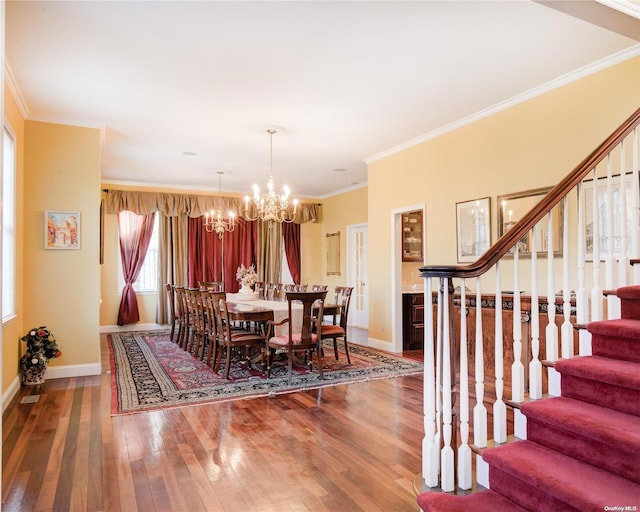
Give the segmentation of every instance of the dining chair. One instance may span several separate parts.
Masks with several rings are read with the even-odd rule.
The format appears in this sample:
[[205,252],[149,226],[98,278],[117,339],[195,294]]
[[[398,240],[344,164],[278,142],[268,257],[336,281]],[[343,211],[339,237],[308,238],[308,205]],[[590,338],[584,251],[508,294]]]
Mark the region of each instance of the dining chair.
[[265,299],[275,301],[281,300],[282,284],[276,283],[265,283]]
[[308,288],[308,284],[283,284],[282,289],[283,293],[292,292],[306,292]]
[[174,337],[175,332],[175,328],[178,322],[178,314],[176,306],[176,298],[174,288],[171,283],[166,283],[165,286],[167,297],[169,309],[169,322],[171,326],[170,339],[172,342]]
[[311,290],[311,291],[315,292],[320,291],[328,291],[328,285],[312,285]]
[[199,284],[200,289],[205,289],[211,291],[217,292],[224,291],[224,282],[222,281],[198,281],[198,286]]
[[187,346],[187,351],[197,358],[203,358],[205,345],[205,314],[203,300],[200,288],[187,288],[188,307],[190,308],[190,320],[191,333],[190,342]]
[[179,345],[181,349],[185,350],[190,333],[190,321],[187,297],[185,287],[181,286],[176,286],[174,287],[176,298],[176,305],[179,318],[178,331],[176,339],[176,343]]
[[217,352],[214,358],[214,371],[217,373],[220,369],[222,358],[222,353],[226,349],[225,379],[229,379],[232,353],[238,347],[248,347],[256,345],[260,347],[261,354],[264,354],[264,350],[265,337],[258,332],[244,329],[235,329],[231,327],[226,298],[225,295],[217,298],[213,301],[214,311],[217,329]]
[[265,283],[261,281],[257,281],[254,286],[254,290],[257,294],[257,298],[260,299],[265,299]]
[[[276,351],[286,352],[288,359],[288,380],[290,384],[292,380],[294,353],[303,352],[310,355],[308,361],[309,369],[312,369],[313,352],[316,353],[317,368],[321,379],[323,380],[321,340],[317,333],[320,332],[323,310],[323,305],[327,292],[286,292],[286,299],[288,303],[288,316],[280,321],[268,321],[268,331],[265,346],[267,365],[267,376],[270,376],[271,367],[273,356]],[[292,325],[294,303],[302,303],[302,323],[300,327]],[[275,328],[288,323],[287,333],[276,335]],[[314,316],[313,311],[317,312],[317,316]]]
[[214,304],[222,298],[226,298],[225,291],[216,291],[202,290],[201,292],[205,315],[205,342],[206,364],[212,368],[216,365],[216,360],[219,344],[219,338],[215,312],[215,308]]
[[334,303],[340,305],[340,310],[337,315],[334,315],[332,324],[323,324],[320,329],[321,335],[321,339],[332,339],[333,341],[335,360],[339,359],[337,343],[338,338],[343,338],[344,342],[344,346],[348,364],[351,364],[348,346],[347,333],[348,331],[347,326],[350,301],[353,287],[346,287],[336,286]]

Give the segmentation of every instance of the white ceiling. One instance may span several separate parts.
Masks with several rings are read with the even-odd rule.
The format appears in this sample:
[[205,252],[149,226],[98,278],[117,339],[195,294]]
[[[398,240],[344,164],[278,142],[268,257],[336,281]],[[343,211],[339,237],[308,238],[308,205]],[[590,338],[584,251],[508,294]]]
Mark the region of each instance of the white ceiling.
[[[6,1],[6,52],[9,78],[13,80],[28,119],[103,127],[104,133],[102,176],[105,183],[133,183],[218,191],[218,171],[223,171],[222,191],[248,191],[253,182],[263,185],[269,176],[269,126],[283,127],[273,138],[273,173],[277,186],[287,181],[296,197],[323,197],[367,181],[367,161],[407,143],[530,94],[571,73],[638,54],[639,20],[590,1],[570,2],[574,12],[563,12],[563,2],[512,1],[323,2],[165,1]],[[613,17],[580,15],[594,8],[607,9]]]

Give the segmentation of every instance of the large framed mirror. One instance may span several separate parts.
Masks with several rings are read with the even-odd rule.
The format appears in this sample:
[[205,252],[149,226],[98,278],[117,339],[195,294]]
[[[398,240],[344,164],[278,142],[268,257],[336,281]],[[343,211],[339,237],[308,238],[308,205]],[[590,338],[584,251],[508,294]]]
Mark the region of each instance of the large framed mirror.
[[326,234],[327,242],[327,275],[340,275],[340,231]]

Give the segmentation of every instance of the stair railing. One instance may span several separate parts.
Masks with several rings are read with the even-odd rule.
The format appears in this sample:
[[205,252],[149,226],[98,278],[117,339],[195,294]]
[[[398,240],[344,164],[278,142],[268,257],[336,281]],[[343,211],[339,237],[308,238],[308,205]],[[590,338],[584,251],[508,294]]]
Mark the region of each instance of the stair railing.
[[[578,165],[476,261],[467,265],[427,265],[419,270],[425,279],[424,402],[424,426],[422,476],[424,488],[439,488],[446,492],[473,488],[472,474],[475,466],[477,484],[488,486],[488,470],[480,455],[473,456],[489,445],[489,427],[493,426],[493,443],[505,443],[509,435],[507,404],[515,404],[512,432],[516,437],[526,438],[526,421],[517,408],[517,403],[560,393],[559,376],[553,367],[553,360],[574,357],[575,350],[581,355],[590,354],[590,334],[581,327],[590,321],[619,317],[620,307],[617,298],[607,291],[632,283],[640,283],[640,259],[639,230],[640,184],[638,162],[640,108]],[[531,243],[526,254],[522,253],[521,241],[526,238]],[[557,233],[558,215],[563,228]],[[486,332],[493,322],[493,333]],[[563,242],[553,240],[559,234]],[[505,327],[503,318],[511,319]]]

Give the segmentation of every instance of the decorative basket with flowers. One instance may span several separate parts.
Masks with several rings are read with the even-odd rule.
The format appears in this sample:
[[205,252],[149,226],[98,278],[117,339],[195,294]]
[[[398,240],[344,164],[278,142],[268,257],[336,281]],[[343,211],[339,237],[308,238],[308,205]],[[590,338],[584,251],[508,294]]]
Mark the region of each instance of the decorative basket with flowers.
[[254,292],[251,288],[257,281],[257,275],[255,267],[253,264],[249,267],[245,267],[243,263],[237,270],[236,277],[237,281],[241,284],[241,288],[240,293],[245,294]]
[[20,360],[20,368],[22,372],[24,384],[31,385],[42,384],[44,381],[44,374],[48,365],[48,360],[62,356],[55,338],[49,329],[45,326],[30,329],[21,339],[26,343],[26,352]]

